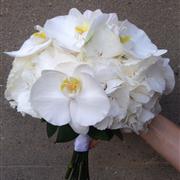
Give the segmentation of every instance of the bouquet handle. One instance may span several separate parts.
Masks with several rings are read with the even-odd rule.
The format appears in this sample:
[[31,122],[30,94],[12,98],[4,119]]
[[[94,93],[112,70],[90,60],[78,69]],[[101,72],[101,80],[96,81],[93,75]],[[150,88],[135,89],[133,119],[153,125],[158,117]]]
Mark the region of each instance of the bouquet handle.
[[90,180],[89,173],[88,160],[88,156],[90,144],[90,137],[87,135],[80,135],[75,139],[74,146],[74,150],[71,161],[70,162],[67,169],[65,177],[66,180]]

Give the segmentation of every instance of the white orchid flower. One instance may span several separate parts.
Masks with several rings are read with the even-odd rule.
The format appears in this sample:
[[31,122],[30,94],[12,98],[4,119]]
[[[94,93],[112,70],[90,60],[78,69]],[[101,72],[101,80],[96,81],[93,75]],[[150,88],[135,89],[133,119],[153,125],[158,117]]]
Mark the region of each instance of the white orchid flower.
[[44,31],[39,31],[41,32],[37,32],[31,35],[30,38],[25,41],[19,50],[10,52],[4,52],[10,56],[15,57],[24,57],[32,55],[41,51],[47,48],[51,43],[51,38],[50,40]]
[[127,20],[126,20],[121,23],[121,27],[119,32],[120,40],[123,45],[124,51],[128,53],[137,58],[144,59],[145,59],[151,56],[159,56],[167,52],[167,50],[162,49],[158,50],[155,44],[153,44],[147,35],[144,31],[138,28],[138,27],[131,23]]
[[112,24],[116,22],[117,20],[117,15],[113,13],[114,14],[106,14],[102,13],[99,9],[93,12],[88,10],[86,11],[82,14],[76,9],[74,8],[70,10],[68,15],[64,16],[58,16],[54,18],[47,20],[44,26],[44,31],[47,33],[48,37],[52,38],[57,44],[64,48],[72,51],[79,52],[81,48],[93,35],[96,30],[103,25],[108,24]]
[[54,125],[61,126],[69,123],[76,133],[85,134],[88,132],[88,126],[94,125],[99,122],[103,120],[107,115],[109,111],[110,106],[108,98],[103,90],[99,84],[89,72],[89,66],[78,66],[74,71],[72,75],[70,76],[58,71],[46,71],[42,73],[42,75],[33,86],[31,92],[31,103],[34,110],[38,112],[40,116],[50,123]]
[[119,37],[114,33],[106,26],[102,26],[102,27],[98,29],[94,35],[90,40],[85,46],[83,50],[87,57],[96,57],[111,58],[119,55],[122,54],[123,51],[122,46],[120,42]]

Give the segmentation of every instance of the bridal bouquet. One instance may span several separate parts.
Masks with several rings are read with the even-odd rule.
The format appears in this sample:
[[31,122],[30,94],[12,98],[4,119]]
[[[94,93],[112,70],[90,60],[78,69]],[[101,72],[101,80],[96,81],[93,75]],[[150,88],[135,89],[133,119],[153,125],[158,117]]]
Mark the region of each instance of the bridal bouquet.
[[93,139],[110,140],[114,134],[122,138],[121,130],[127,132],[131,131],[138,133],[147,129],[147,126],[151,121],[161,110],[159,100],[162,94],[167,94],[171,92],[175,83],[173,71],[169,65],[169,59],[161,57],[167,50],[157,48],[151,41],[145,32],[134,25],[127,20],[119,21],[115,13],[106,14],[98,10],[94,11],[86,10],[83,14],[74,8],[69,11],[68,15],[55,17],[46,21],[43,26],[35,26],[36,31],[26,40],[18,51],[6,52],[10,56],[15,57],[12,69],[9,75],[5,95],[11,106],[23,115],[28,114],[33,117],[41,119],[47,123],[47,130],[48,138],[56,134],[56,142],[66,142],[75,139],[73,156],[66,173],[66,179],[73,180],[84,180],[89,179],[88,164],[88,152],[91,147],[91,143]]

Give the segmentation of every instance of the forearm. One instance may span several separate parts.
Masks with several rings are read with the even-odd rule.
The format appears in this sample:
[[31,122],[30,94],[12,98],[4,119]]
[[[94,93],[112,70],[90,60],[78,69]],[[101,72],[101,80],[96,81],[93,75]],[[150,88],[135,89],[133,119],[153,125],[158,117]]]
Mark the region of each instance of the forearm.
[[145,141],[149,144],[159,153],[168,161],[178,170],[180,171],[180,128],[164,117],[162,115],[158,115],[152,122],[149,127],[149,131],[146,133],[142,133],[141,136]]

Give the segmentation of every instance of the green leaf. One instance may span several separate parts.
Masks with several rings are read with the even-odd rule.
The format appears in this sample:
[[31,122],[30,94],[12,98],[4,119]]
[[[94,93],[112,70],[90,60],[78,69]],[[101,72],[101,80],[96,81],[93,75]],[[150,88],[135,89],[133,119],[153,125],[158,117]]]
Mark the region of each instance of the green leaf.
[[99,139],[100,140],[104,140],[108,141],[111,140],[114,134],[113,134],[112,130],[107,129],[105,130],[99,130],[94,127],[91,126],[89,130],[88,135],[92,138],[98,140]]
[[47,134],[48,138],[52,137],[55,133],[56,132],[58,127],[51,124],[47,122],[47,128],[46,126]]
[[61,126],[57,129],[59,129],[58,131],[57,140],[56,138],[56,143],[65,142],[71,141],[71,140],[75,139],[78,135],[78,134],[74,132],[72,128],[68,125],[63,125],[65,126]]
[[123,135],[124,134],[122,134],[120,129],[115,129],[117,130],[112,130],[113,134],[115,135],[123,141],[124,140]]
[[47,122],[43,119],[41,119],[39,120],[43,123]]

